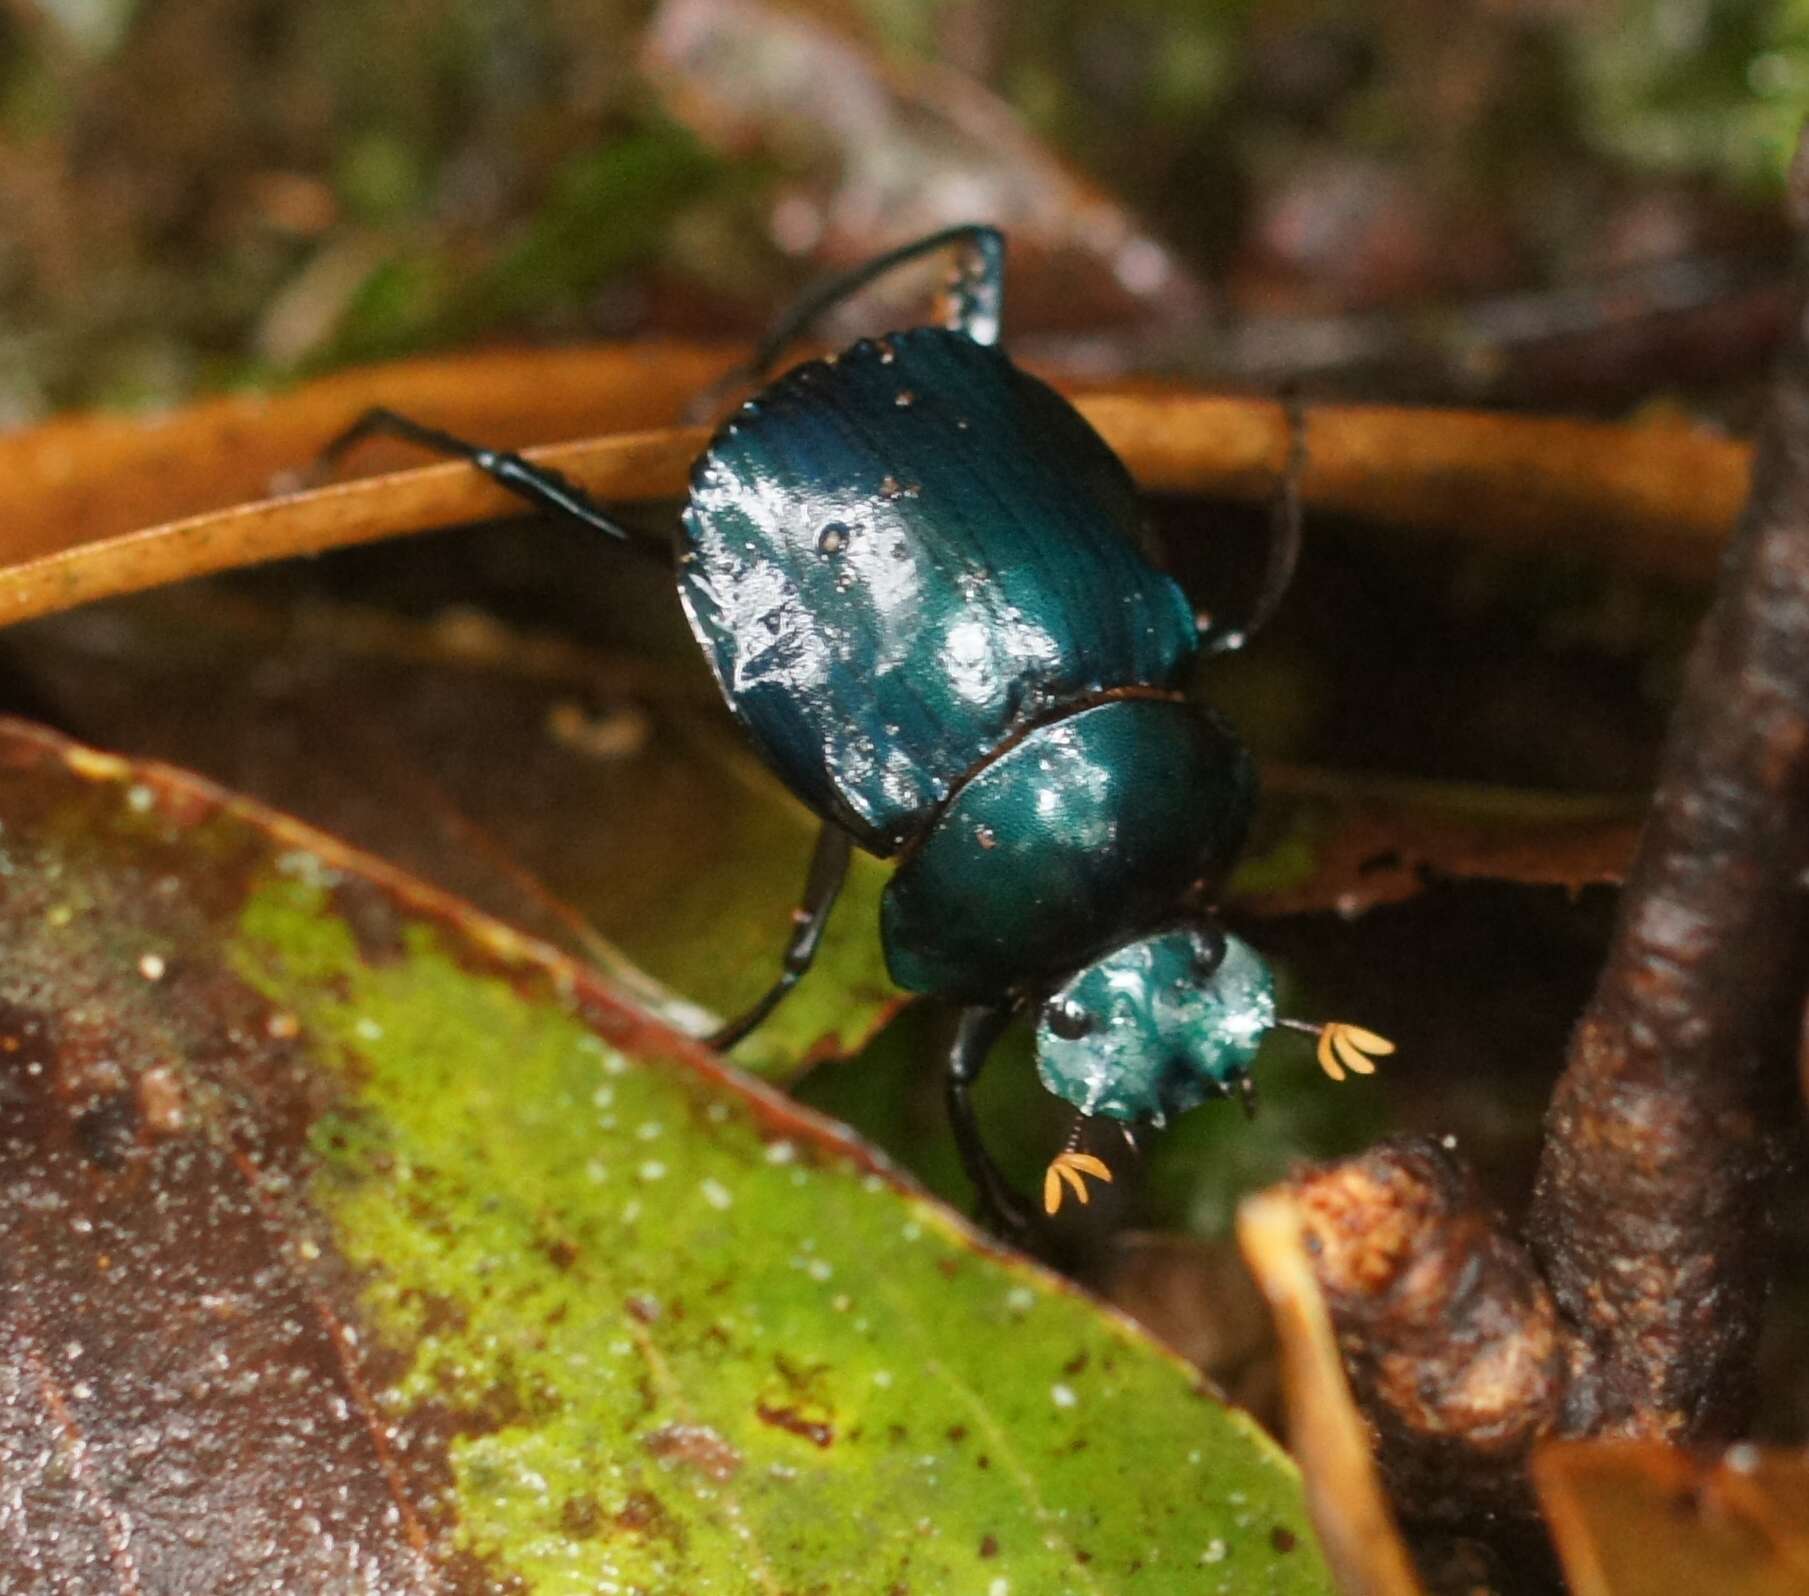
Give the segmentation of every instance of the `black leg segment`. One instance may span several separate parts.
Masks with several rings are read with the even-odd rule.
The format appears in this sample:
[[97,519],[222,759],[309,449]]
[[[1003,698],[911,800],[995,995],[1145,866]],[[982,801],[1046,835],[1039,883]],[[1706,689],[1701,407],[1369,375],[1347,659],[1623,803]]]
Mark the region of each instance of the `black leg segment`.
[[1297,395],[1290,393],[1282,397],[1289,430],[1289,447],[1283,475],[1271,508],[1270,536],[1263,578],[1250,611],[1240,626],[1225,627],[1210,615],[1199,616],[1201,651],[1209,655],[1239,650],[1263,629],[1280,605],[1292,581],[1302,540],[1301,484],[1307,462],[1306,415]]
[[810,968],[817,952],[831,912],[844,883],[852,851],[849,834],[831,823],[823,824],[809,866],[803,900],[794,914],[793,930],[784,954],[781,973],[776,982],[752,1007],[708,1036],[709,1045],[722,1051],[731,1048],[764,1021]]
[[466,461],[534,508],[557,514],[637,548],[647,547],[577,486],[551,468],[533,464],[514,452],[490,450],[414,420],[381,406],[368,411],[324,448],[318,462],[321,468],[331,467],[356,445],[373,436],[392,436],[439,454]]
[[793,342],[808,335],[817,320],[888,272],[943,249],[957,248],[962,252],[949,295],[948,326],[985,345],[997,344],[1001,330],[1004,290],[1004,237],[994,226],[966,223],[925,236],[808,288],[772,325],[747,363],[730,371],[699,396],[686,413],[689,420],[700,423],[716,411],[723,396],[744,385],[763,382]]
[[1010,1008],[1003,1006],[971,1006],[962,1011],[948,1064],[946,1087],[947,1109],[962,1162],[977,1191],[979,1216],[983,1223],[1009,1237],[1020,1239],[1033,1234],[1032,1218],[987,1152],[972,1109],[970,1088],[980,1074],[995,1043],[1010,1019]]
[[805,335],[817,319],[890,271],[942,249],[959,246],[962,257],[951,295],[952,305],[948,325],[982,344],[996,344],[1000,334],[1004,287],[1004,240],[996,227],[966,223],[914,241],[810,288],[779,318],[761,342],[749,366],[748,375],[755,380],[765,376],[790,342]]

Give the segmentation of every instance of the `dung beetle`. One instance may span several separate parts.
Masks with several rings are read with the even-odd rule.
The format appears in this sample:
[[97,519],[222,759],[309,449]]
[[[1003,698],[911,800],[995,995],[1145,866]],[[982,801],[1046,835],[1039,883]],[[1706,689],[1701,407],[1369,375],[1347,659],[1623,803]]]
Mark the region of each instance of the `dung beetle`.
[[[947,1103],[961,1155],[991,1222],[1021,1232],[1033,1222],[984,1148],[969,1091],[1009,1018],[1034,1013],[1039,1077],[1080,1116],[1045,1175],[1045,1211],[1112,1172],[1078,1134],[1091,1121],[1154,1125],[1211,1097],[1251,1092],[1251,1068],[1262,1036],[1280,1024],[1316,1034],[1327,1073],[1367,1072],[1391,1044],[1356,1026],[1278,1020],[1266,961],[1217,923],[1212,897],[1244,841],[1257,789],[1252,759],[1224,721],[1186,696],[1197,658],[1240,646],[1271,614],[1292,573],[1300,524],[1292,470],[1278,506],[1263,583],[1246,625],[1227,628],[1196,609],[1145,549],[1143,508],[1126,468],[1071,404],[1014,364],[1000,347],[1005,241],[994,227],[968,224],[920,239],[820,285],[777,321],[744,373],[757,383],[823,313],[891,270],[944,248],[959,252],[943,324],[914,326],[796,366],[759,390],[722,424],[694,469],[673,552],[680,603],[732,712],[769,766],[823,822],[778,978],[756,1004],[709,1039],[727,1050],[759,1024],[810,967],[855,846],[899,862],[882,898],[881,929],[888,969],[900,987],[962,1004],[947,1073]],[[515,454],[481,448],[387,410],[372,410],[326,448],[324,462],[379,432],[466,460],[526,501],[633,547],[648,548],[570,481]]]

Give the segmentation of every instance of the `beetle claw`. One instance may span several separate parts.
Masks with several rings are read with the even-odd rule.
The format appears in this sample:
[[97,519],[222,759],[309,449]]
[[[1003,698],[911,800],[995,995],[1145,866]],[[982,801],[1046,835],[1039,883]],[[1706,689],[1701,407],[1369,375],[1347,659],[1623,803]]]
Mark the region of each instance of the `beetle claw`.
[[1246,1072],[1237,1077],[1237,1088],[1247,1119],[1255,1119],[1258,1103],[1256,1082],[1252,1074]]

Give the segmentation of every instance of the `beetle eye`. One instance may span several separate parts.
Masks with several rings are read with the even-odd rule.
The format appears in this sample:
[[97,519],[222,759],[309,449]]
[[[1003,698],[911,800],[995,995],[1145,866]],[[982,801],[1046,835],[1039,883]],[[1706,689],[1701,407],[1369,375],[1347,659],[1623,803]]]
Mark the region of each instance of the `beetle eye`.
[[1051,1033],[1062,1040],[1077,1040],[1089,1034],[1095,1028],[1092,1016],[1071,1003],[1049,1004],[1045,1011],[1045,1021]]

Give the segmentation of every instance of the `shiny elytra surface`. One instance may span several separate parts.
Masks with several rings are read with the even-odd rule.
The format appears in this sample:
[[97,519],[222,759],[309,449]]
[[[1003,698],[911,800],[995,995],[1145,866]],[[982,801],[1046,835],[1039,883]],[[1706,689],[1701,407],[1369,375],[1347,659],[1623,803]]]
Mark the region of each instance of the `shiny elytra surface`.
[[1138,542],[1142,516],[1130,477],[1096,433],[1062,397],[1016,368],[1001,351],[944,329],[921,328],[858,344],[834,361],[811,362],[785,375],[728,421],[696,468],[684,521],[679,586],[686,613],[730,704],[768,761],[801,799],[874,851],[887,854],[919,827],[956,781],[1015,731],[1054,706],[1117,686],[1176,684],[1196,650],[1192,611],[1177,585],[1148,561]]
[[1125,698],[1106,702],[1036,729],[967,782],[889,883],[882,901],[882,936],[891,977],[907,989],[977,997],[993,997],[1025,977],[1070,971],[1103,942],[1166,915],[1195,878],[1214,878],[1241,846],[1253,806],[1256,781],[1249,756],[1221,722],[1196,706],[1169,699]]

